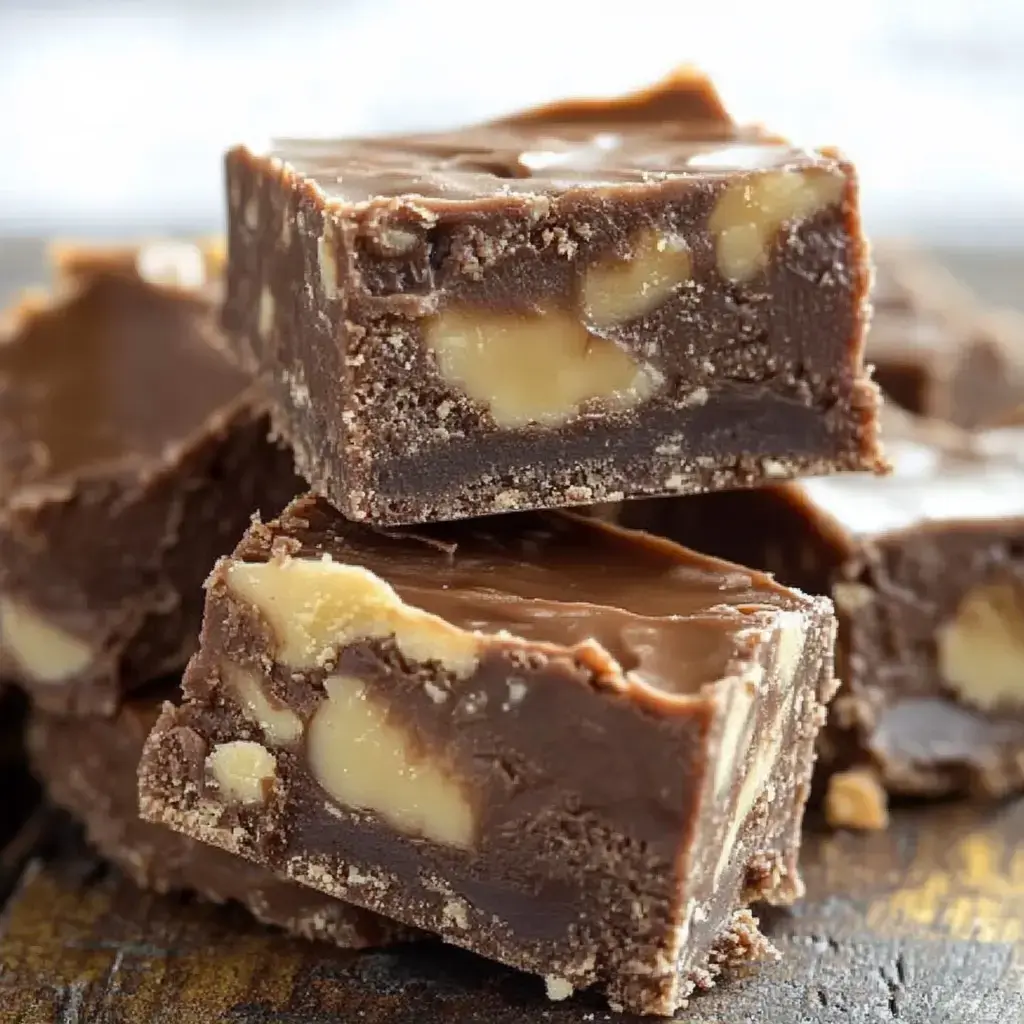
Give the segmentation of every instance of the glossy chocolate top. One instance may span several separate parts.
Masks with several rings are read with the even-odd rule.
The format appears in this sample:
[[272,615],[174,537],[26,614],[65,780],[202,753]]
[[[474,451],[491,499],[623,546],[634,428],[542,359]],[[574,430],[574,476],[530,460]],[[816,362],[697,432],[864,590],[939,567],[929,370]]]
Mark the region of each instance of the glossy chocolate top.
[[744,643],[776,623],[778,610],[805,610],[810,600],[774,582],[769,576],[687,550],[672,542],[565,513],[524,513],[388,531],[352,525],[321,500],[310,496],[296,500],[279,521],[251,534],[235,554],[246,560],[265,560],[276,537],[292,537],[295,555],[361,565],[390,584],[405,603],[432,613],[461,628],[493,636],[504,633],[523,640],[570,648],[593,639],[610,654],[624,672],[636,672],[646,685],[667,692],[692,692],[726,674],[734,661],[751,655]]
[[739,127],[728,117],[712,85],[704,76],[685,68],[649,89],[613,99],[569,101],[529,110],[487,123],[449,132],[361,139],[277,140],[268,154],[319,186],[328,198],[348,204],[401,196],[465,200],[505,195],[557,193],[578,185],[649,183],[677,177],[813,163],[821,159],[755,127]]
[[860,473],[808,479],[792,485],[819,511],[836,521],[846,532],[867,537],[932,523],[994,519],[1024,514],[1024,427],[1008,427],[973,435],[946,424],[921,420],[887,407],[882,434],[895,471],[884,478]]
[[205,263],[195,246],[148,246],[133,252],[64,250],[57,259],[62,284],[57,297],[23,302],[12,314],[0,337],[0,494],[10,494],[27,485],[57,483],[98,472],[138,471],[154,460],[172,456],[176,446],[186,442],[205,421],[244,392],[248,379],[226,361],[219,349],[212,283],[204,283]]

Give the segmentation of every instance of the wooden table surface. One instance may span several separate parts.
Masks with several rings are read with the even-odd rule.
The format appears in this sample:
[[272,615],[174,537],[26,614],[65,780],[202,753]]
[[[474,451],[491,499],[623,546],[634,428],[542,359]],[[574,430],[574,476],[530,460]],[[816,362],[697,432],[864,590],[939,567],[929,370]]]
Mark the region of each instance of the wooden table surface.
[[[17,708],[0,703],[0,796],[0,1020],[4,1024],[215,1024],[462,1024],[581,1024],[622,1019],[585,994],[559,1005],[546,1002],[541,983],[453,949],[428,944],[354,955],[290,939],[251,923],[240,910],[140,892],[89,854],[67,820],[41,806],[28,812],[34,793],[16,756]],[[875,834],[832,833],[812,822],[808,827],[803,864],[809,894],[796,908],[766,916],[767,930],[784,954],[783,961],[732,979],[693,1001],[680,1018],[699,1024],[865,1024],[879,1020],[931,1024],[1019,1024],[1024,1021],[1024,799],[989,808],[952,803],[896,809],[889,831]],[[1024,277],[1024,261],[979,259],[954,265],[994,298],[1011,301]],[[15,264],[27,284],[26,266],[38,267],[39,244],[0,244],[0,277]]]

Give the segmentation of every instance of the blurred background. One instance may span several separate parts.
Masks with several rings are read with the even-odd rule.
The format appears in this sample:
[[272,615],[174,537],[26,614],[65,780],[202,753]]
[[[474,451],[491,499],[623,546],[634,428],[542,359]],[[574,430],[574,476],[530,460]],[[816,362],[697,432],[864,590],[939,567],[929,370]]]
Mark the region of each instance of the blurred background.
[[1024,1],[1014,0],[661,0],[605,5],[585,0],[430,0],[0,0],[0,238],[57,233],[117,235],[217,228],[221,215],[220,153],[229,143],[281,134],[362,133],[449,125],[563,95],[612,93],[653,81],[678,62],[695,61],[713,73],[737,117],[761,121],[804,142],[840,144],[861,166],[868,226],[876,233],[911,236],[940,249],[1024,249]]

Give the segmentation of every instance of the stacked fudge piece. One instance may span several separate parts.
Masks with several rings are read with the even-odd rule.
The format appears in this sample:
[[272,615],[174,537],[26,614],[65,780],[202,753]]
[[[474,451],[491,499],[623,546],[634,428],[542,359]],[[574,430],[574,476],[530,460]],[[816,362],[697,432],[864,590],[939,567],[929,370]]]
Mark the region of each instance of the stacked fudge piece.
[[194,889],[215,900],[237,899],[262,919],[301,933],[357,945],[400,934],[405,930],[138,818],[137,769],[145,735],[195,647],[203,610],[202,583],[215,559],[246,527],[254,509],[279,510],[299,488],[289,451],[268,441],[269,422],[260,389],[229,360],[219,321],[223,256],[216,246],[169,243],[117,249],[66,247],[57,250],[54,289],[30,293],[6,316],[0,336],[0,678],[23,687],[33,704],[28,740],[32,762],[54,801],[81,817],[95,845],[141,883],[161,890]]
[[553,999],[596,984],[617,1008],[669,1014],[726,968],[771,954],[748,908],[756,900],[787,904],[802,893],[796,858],[818,733],[834,690],[834,615],[828,594],[807,597],[764,574],[566,507],[605,503],[629,510],[642,498],[766,484],[800,475],[886,469],[877,441],[877,392],[862,364],[870,276],[852,168],[835,151],[802,151],[761,129],[734,125],[705,80],[683,73],[648,91],[615,101],[562,103],[454,133],[357,141],[292,141],[266,154],[238,148],[227,156],[229,220],[225,322],[234,356],[265,387],[275,434],[287,440],[311,489],[269,522],[258,518],[209,575],[200,645],[185,674],[180,705],[165,705],[146,743],[139,772],[142,815],[290,881],[543,977]]

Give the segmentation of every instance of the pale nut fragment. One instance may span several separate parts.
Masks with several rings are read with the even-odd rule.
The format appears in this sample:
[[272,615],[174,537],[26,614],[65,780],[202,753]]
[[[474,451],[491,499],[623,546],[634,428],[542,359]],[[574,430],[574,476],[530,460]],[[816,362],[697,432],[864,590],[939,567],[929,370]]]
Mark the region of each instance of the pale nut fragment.
[[571,997],[574,992],[574,987],[572,983],[563,977],[555,975],[544,975],[545,990],[547,997],[550,1001],[563,1001]]
[[[743,824],[774,776],[781,758],[788,724],[793,714],[799,686],[797,677],[806,638],[806,623],[800,612],[785,612],[780,615],[776,635],[774,680],[781,694],[775,719],[756,731],[753,743],[748,740],[747,749],[753,747],[750,763],[736,799],[723,839],[714,876],[716,887],[720,882],[729,864]],[[720,742],[718,754],[729,766],[728,778],[734,778],[740,771],[740,758],[747,750],[726,750]],[[716,789],[720,786],[716,767]]]
[[870,606],[875,597],[874,590],[862,583],[842,581],[834,584],[832,591],[833,600],[837,608],[848,614],[852,614]]
[[307,734],[307,754],[312,775],[340,806],[372,812],[403,834],[425,838],[450,847],[471,848],[475,829],[474,812],[458,781],[430,753],[413,748],[403,730],[388,720],[385,710],[376,704],[362,681],[348,676],[330,676],[324,683],[327,696],[310,719]]
[[777,672],[783,681],[792,681],[796,676],[803,653],[806,640],[806,622],[804,616],[798,612],[792,611],[780,613],[778,620],[775,661]]
[[265,802],[276,776],[277,768],[275,756],[262,745],[254,741],[236,740],[217,745],[206,759],[206,769],[225,799],[231,803],[260,804]]
[[49,622],[33,609],[9,596],[0,596],[0,650],[11,657],[29,679],[38,683],[55,684],[65,682],[87,669],[94,659],[94,651],[84,641]]
[[260,293],[257,332],[261,338],[269,338],[273,330],[275,314],[275,304],[273,295],[268,286],[264,285]]
[[726,188],[709,217],[709,227],[716,240],[717,267],[724,278],[736,282],[743,282],[751,279],[767,266],[771,244],[777,232],[786,223],[807,219],[826,207],[838,202],[843,195],[845,180],[841,174],[817,168],[768,171],[756,174]]
[[716,796],[721,799],[727,796],[728,788],[734,777],[738,764],[745,755],[751,740],[751,726],[757,691],[758,678],[752,673],[750,677],[731,680],[723,697],[725,708],[723,713],[724,717],[717,746],[717,759],[715,767],[714,786]]
[[221,666],[221,677],[224,684],[236,694],[243,712],[248,719],[259,726],[266,740],[274,746],[290,746],[298,742],[303,733],[303,722],[294,711],[269,698],[261,681],[250,671],[232,662],[222,661]]
[[323,234],[317,239],[317,251],[319,271],[323,293],[326,299],[337,299],[341,293],[339,278],[338,261],[337,227],[329,215],[325,214],[323,224]]
[[245,225],[249,231],[254,233],[259,228],[259,209],[257,200],[255,196],[250,196],[243,207],[242,214],[242,218]]
[[631,258],[599,262],[586,270],[581,284],[580,301],[586,323],[593,328],[608,328],[639,318],[660,306],[686,282],[691,279],[692,264],[691,255],[684,238],[647,229],[633,240]]
[[600,399],[608,411],[623,411],[648,398],[662,377],[653,367],[639,365],[629,353],[615,343],[591,334],[575,316],[555,310],[540,313],[498,314],[477,310],[450,309],[427,320],[423,335],[442,377],[489,411],[496,425],[505,429],[534,423],[553,427],[571,420],[585,401]]
[[145,245],[139,249],[136,258],[136,269],[140,277],[149,283],[187,289],[198,289],[206,283],[208,278],[207,258],[202,249],[196,244],[180,241],[169,241]]
[[254,607],[267,623],[276,642],[276,660],[296,670],[322,667],[342,648],[360,640],[392,638],[404,656],[418,663],[436,662],[457,677],[467,677],[475,668],[478,660],[479,637],[404,602],[387,583],[363,567],[341,564],[324,555],[320,560],[282,557],[266,563],[232,563],[226,573],[227,586],[238,598]]
[[824,805],[826,821],[831,827],[868,831],[886,829],[889,822],[887,794],[874,772],[867,768],[855,768],[835,773],[829,778]]
[[939,629],[936,638],[939,675],[964,703],[990,712],[1001,706],[1024,706],[1024,596],[1018,588],[1007,582],[982,584],[967,592],[961,601],[953,618]]

